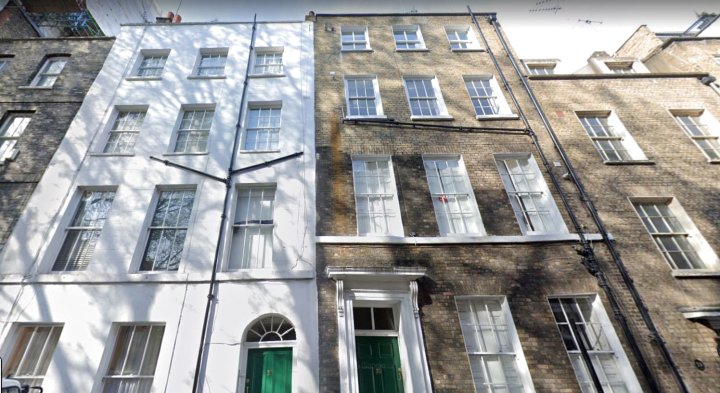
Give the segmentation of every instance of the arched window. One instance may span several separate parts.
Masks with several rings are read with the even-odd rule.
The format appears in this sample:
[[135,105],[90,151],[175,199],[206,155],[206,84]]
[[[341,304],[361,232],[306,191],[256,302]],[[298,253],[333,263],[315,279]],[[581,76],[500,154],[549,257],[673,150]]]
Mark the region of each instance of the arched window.
[[285,341],[291,341],[296,339],[296,334],[294,326],[284,317],[277,315],[270,315],[260,319],[253,324],[248,331],[246,338],[246,342],[262,342]]

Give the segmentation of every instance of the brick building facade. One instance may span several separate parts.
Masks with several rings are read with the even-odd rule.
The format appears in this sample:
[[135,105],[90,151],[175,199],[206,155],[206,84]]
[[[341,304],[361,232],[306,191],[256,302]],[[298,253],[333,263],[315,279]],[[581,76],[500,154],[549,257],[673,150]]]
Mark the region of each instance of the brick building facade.
[[[588,350],[601,384],[623,391],[674,391],[672,374],[646,328],[607,250],[590,242],[602,239],[572,182],[566,181],[567,169],[544,128],[500,38],[493,13],[478,16],[476,25],[469,14],[308,15],[315,23],[318,235],[317,239],[321,381],[321,392],[363,392],[369,385],[402,386],[398,391],[457,392],[488,391],[490,385],[526,392],[580,391],[578,378],[586,391],[593,391],[591,377],[567,325],[568,311],[582,308],[589,324],[602,330]],[[476,342],[486,340],[485,330],[506,329],[511,344],[495,346]],[[393,353],[397,376],[371,354]],[[544,210],[554,223],[541,225],[534,214]],[[498,318],[493,322],[482,322],[488,314]]]
[[[0,250],[5,243],[12,229],[65,134],[96,76],[101,69],[114,40],[110,38],[60,38],[56,39],[0,39],[0,102],[0,111],[2,118],[0,170]],[[52,84],[49,79],[41,81],[38,76],[47,73],[45,66],[53,62],[55,66],[49,77],[57,76]]]
[[[720,241],[720,225],[718,188],[720,149],[717,117],[720,112],[720,95],[711,75],[718,75],[720,64],[714,61],[720,51],[717,38],[659,36],[642,25],[614,55],[595,54],[590,60],[612,65],[620,60],[637,63],[643,71],[629,74],[607,73],[588,73],[568,75],[531,75],[530,82],[550,122],[608,230],[616,238],[614,243],[670,352],[689,390],[693,392],[715,392],[720,370],[718,332],[720,328],[720,284],[718,280]],[[677,223],[671,230],[645,225],[641,219],[653,205]],[[600,154],[597,136],[601,129],[608,131],[604,138],[617,144]],[[628,155],[609,157],[607,151],[628,149]]]

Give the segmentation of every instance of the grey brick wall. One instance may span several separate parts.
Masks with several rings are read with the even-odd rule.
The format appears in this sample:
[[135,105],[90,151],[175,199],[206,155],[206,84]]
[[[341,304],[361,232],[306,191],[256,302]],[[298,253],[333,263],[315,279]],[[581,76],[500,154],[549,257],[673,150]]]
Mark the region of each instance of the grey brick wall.
[[[94,39],[72,38],[68,39],[12,39],[0,40],[0,54],[14,55],[0,75],[0,117],[4,119],[10,112],[30,112],[32,118],[15,147],[20,151],[15,160],[0,165],[0,234],[0,248],[4,245],[22,211],[60,143],[94,79],[100,70],[113,43],[113,39]],[[52,89],[24,89],[19,87],[28,85],[46,57],[53,54],[70,54],[69,60]]]
[[[720,281],[718,275],[693,278],[676,278],[634,210],[629,198],[644,196],[675,197],[715,252],[720,252],[720,165],[709,163],[703,154],[676,122],[669,109],[704,109],[717,118],[720,114],[720,96],[694,78],[647,78],[640,79],[623,78],[599,80],[532,80],[532,85],[548,114],[551,122],[568,153],[608,229],[617,239],[616,244],[626,265],[683,375],[692,391],[705,392],[716,391],[720,373],[720,363],[715,335],[711,329],[684,318],[678,309],[693,306],[716,306],[720,304]],[[603,165],[600,157],[574,113],[582,110],[613,110],[654,165]],[[694,364],[696,358],[707,365],[704,371],[697,369]]]

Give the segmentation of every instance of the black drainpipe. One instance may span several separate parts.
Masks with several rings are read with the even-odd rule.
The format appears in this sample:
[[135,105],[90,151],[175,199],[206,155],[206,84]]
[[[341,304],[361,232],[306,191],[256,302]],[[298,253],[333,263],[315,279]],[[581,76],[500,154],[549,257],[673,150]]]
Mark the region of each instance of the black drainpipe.
[[[644,303],[617,250],[612,242],[598,213],[576,173],[566,153],[525,77],[518,66],[513,54],[510,50],[495,18],[491,18],[490,22],[499,38],[502,45],[514,69],[540,117],[547,132],[567,169],[571,179],[575,185],[582,201],[591,215],[614,262],[640,314],[654,341],[658,344],[663,358],[670,369],[681,393],[690,393],[664,341],[658,331]],[[619,303],[608,283],[595,258],[592,248],[587,244],[583,244],[582,254],[584,259],[588,260],[593,267],[588,269],[597,276],[599,284],[608,294],[616,318],[620,323],[634,353],[638,359],[641,370],[652,391],[659,392],[660,388],[643,355],[626,320],[619,307]]]
[[197,393],[202,391],[200,384],[200,376],[205,353],[205,345],[211,310],[214,303],[216,287],[217,283],[216,274],[220,264],[222,239],[224,238],[227,217],[228,205],[232,192],[231,188],[232,180],[232,176],[235,171],[234,167],[242,126],[242,120],[247,91],[249,74],[254,47],[257,23],[255,14],[252,27],[252,32],[242,93],[231,158],[225,182],[226,189],[220,226],[214,258],[213,268],[211,274],[206,306],[203,323],[200,344],[198,350],[197,361],[194,376],[192,393]]

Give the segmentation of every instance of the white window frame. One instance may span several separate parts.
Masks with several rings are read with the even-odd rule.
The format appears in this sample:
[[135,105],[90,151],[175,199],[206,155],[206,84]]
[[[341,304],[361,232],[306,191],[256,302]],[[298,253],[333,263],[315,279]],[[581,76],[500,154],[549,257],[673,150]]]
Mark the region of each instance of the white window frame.
[[[419,314],[418,301],[418,287],[417,280],[425,275],[425,270],[409,268],[403,270],[377,271],[370,269],[356,269],[349,271],[336,267],[327,267],[327,276],[336,282],[336,290],[339,355],[340,393],[358,393],[357,357],[355,345],[354,306],[367,307],[371,306],[392,308],[398,330],[389,334],[397,335],[404,393],[432,393],[432,387]],[[383,335],[385,331],[379,331],[375,334]]]
[[[254,49],[252,65],[250,75],[256,77],[279,77],[285,75],[284,54],[284,47],[255,47]],[[265,64],[260,66],[258,63],[258,55],[274,55],[275,58],[279,55],[280,60],[281,60],[279,64],[273,63],[270,65]],[[281,72],[257,72],[257,67],[279,67]]]
[[[229,48],[203,48],[199,50],[191,78],[202,78],[206,79],[219,78],[224,78],[226,75],[225,70],[228,58]],[[215,58],[222,59],[222,66],[211,65],[213,66],[203,65],[203,60],[206,58]],[[202,74],[204,70],[215,70],[219,73],[214,73],[206,75]]]
[[715,63],[719,65],[720,65],[720,54],[716,54],[712,56]]
[[[278,270],[273,258],[274,254],[275,222],[275,212],[277,192],[277,186],[274,184],[240,184],[237,188],[233,214],[232,229],[230,236],[230,250],[227,265],[227,271],[237,271],[258,270],[262,269],[269,270]],[[240,261],[234,264],[238,266],[231,266],[233,260],[244,255],[245,242],[244,240],[239,250],[235,248],[235,241],[236,231],[244,230],[256,230],[259,232],[266,229],[269,233],[265,233],[263,238],[265,241],[265,236],[269,237],[270,245],[270,251],[269,256],[265,253],[263,260],[255,260],[251,252],[247,261]],[[262,214],[259,220],[248,220],[249,215],[242,223],[237,217],[242,213],[239,211],[240,195],[247,192],[252,198],[254,193],[261,193],[260,198],[265,197],[267,192],[272,192],[271,210],[269,215],[270,219],[263,219]],[[246,233],[245,239],[251,235]]]
[[[63,324],[51,323],[17,323],[14,327],[11,341],[13,344],[9,350],[8,355],[3,363],[3,379],[12,373],[11,379],[17,380],[23,385],[27,384],[31,386],[42,386],[42,382],[47,375],[49,369],[52,364],[52,359],[62,333]],[[37,330],[44,328],[51,328],[42,345],[41,352],[37,359],[27,359],[28,351],[34,341],[38,339]],[[24,369],[28,361],[34,361],[33,374],[17,374],[18,370]],[[24,348],[20,348],[20,340],[24,334],[31,334]],[[43,371],[41,366],[43,362],[48,363]],[[12,368],[11,367],[12,363],[17,363]]]
[[[646,231],[653,239],[655,245],[673,272],[712,271],[720,270],[720,259],[683,208],[675,197],[669,197],[633,197],[629,199],[638,218]],[[675,264],[658,243],[656,239],[662,236],[684,236],[705,267],[684,269],[678,268]],[[651,231],[644,222],[643,217],[638,210],[638,204],[649,204],[666,205],[684,231],[685,232],[659,232],[656,234]]]
[[[379,87],[378,79],[376,75],[346,75],[344,79],[345,91],[345,102],[347,110],[346,118],[386,118],[383,111],[383,107]],[[350,110],[351,104],[351,99],[349,89],[349,80],[368,80],[372,82],[374,96],[376,115],[352,115]],[[369,99],[369,97],[362,97],[361,99]]]
[[[540,170],[532,154],[528,153],[501,153],[493,155],[503,184],[523,235],[538,235],[567,234],[568,230],[552,195],[545,181],[543,174]],[[526,216],[522,201],[516,195],[525,193],[540,194],[540,202],[545,205],[540,207],[548,213],[548,217],[556,230],[551,232],[536,230],[530,228],[530,218]],[[508,175],[503,175],[504,170],[507,174],[505,160],[520,160],[526,158],[535,178],[534,190],[527,192],[516,192],[517,188]]]
[[[505,97],[502,89],[493,75],[465,75],[463,78],[466,90],[471,100],[471,103],[477,119],[495,118],[516,117],[513,113]],[[474,93],[468,87],[468,83],[481,80],[487,81],[489,82],[489,86],[492,90],[492,96],[487,96],[473,95],[477,92],[477,88],[473,86]],[[496,113],[490,114],[479,113],[473,101],[477,99],[487,99],[495,103],[491,105],[495,108]]]
[[557,60],[549,60],[523,60],[528,75],[555,75],[555,70],[559,61]]
[[[57,251],[50,267],[51,272],[65,274],[75,271],[85,271],[92,261],[94,252],[97,246],[101,242],[104,226],[109,219],[112,211],[112,207],[117,197],[117,187],[109,187],[86,187],[78,188],[71,204],[70,208],[67,210],[62,227],[62,235],[58,234],[59,242]],[[105,221],[100,226],[74,226],[73,222],[80,212],[83,197],[87,193],[102,193],[100,194],[112,193],[112,201],[106,213]],[[77,261],[73,262],[70,258],[66,261],[64,266],[61,270],[58,264],[64,248],[66,241],[70,241],[68,237],[73,232],[77,232],[80,234],[90,232],[97,232],[97,237],[92,247],[86,264],[77,269],[67,269],[69,264],[77,265]],[[72,250],[68,256],[73,254]]]
[[[346,26],[341,26],[340,31],[340,47],[342,52],[354,52],[371,51],[372,49],[370,45],[368,28],[367,25],[348,25]],[[346,42],[343,39],[343,33],[352,33],[353,40]],[[356,48],[357,44],[364,44],[364,47],[360,48]],[[343,47],[347,44],[353,46],[353,48],[347,48]],[[362,40],[355,39],[362,33]]]
[[[441,236],[466,236],[470,235],[481,236],[485,236],[486,233],[472,186],[466,170],[462,156],[458,155],[444,155],[424,154],[422,155],[428,186],[428,190],[432,199],[436,218]],[[428,171],[428,162],[435,162],[438,161],[457,161],[459,171],[462,172],[459,176],[463,179],[465,191],[458,190],[448,198],[449,193],[433,193],[430,183],[430,174]],[[450,203],[450,198],[457,198],[464,196],[467,198],[471,211],[464,213],[453,213],[457,215],[471,215],[473,219],[477,221],[478,230],[474,232],[453,232],[443,231],[440,222],[442,218],[451,222],[449,208],[445,207],[446,211],[444,215],[438,211],[438,206],[435,202],[439,199],[446,204]],[[445,184],[441,183],[441,187],[445,190]],[[452,225],[448,224],[448,228]]]
[[[379,155],[353,155],[352,160],[353,192],[355,203],[355,207],[357,231],[358,236],[404,236],[404,232],[400,208],[398,191],[397,190],[394,171],[391,156]],[[369,162],[378,162],[387,160],[390,180],[390,190],[392,193],[391,199],[388,203],[390,206],[383,211],[387,226],[387,232],[361,232],[359,214],[359,209],[355,163],[360,162],[364,163]],[[395,217],[387,216],[387,210],[396,212]],[[391,194],[376,194],[369,193],[361,195],[387,195]],[[368,215],[370,212],[368,205]]]
[[[392,25],[392,33],[396,47],[396,51],[423,51],[427,50],[422,34],[421,29],[419,25]],[[399,40],[395,37],[396,31],[408,32],[414,30],[417,35],[417,40],[411,40],[407,38],[407,33],[402,33],[405,39]],[[416,46],[411,48],[402,48],[398,45],[408,45],[410,44],[416,44]]]
[[[133,155],[135,146],[137,143],[137,139],[142,129],[144,121],[147,116],[148,106],[117,106],[113,112],[111,118],[112,120],[108,121],[107,127],[108,129],[104,141],[101,154],[106,155]],[[124,151],[119,151],[116,149],[112,151],[108,151],[109,144],[114,134],[126,134],[131,136],[132,140],[132,145]],[[118,121],[122,115],[128,113],[142,113],[142,119],[140,119],[138,124],[135,124],[136,128],[116,129]]]
[[[604,309],[600,297],[595,294],[574,294],[570,295],[548,296],[548,302],[549,310],[554,322],[561,340],[563,336],[559,324],[555,319],[550,301],[553,299],[573,299],[584,298],[591,301],[592,313],[600,319],[596,322],[589,322],[594,325],[599,325],[600,333],[605,333],[605,338],[612,351],[595,351],[591,348],[587,348],[589,354],[612,354],[616,362],[617,368],[624,382],[628,392],[641,392],[643,391],[628,359],[625,353],[622,345],[616,334],[613,326]],[[579,379],[578,383],[581,387],[583,393],[597,393],[592,383],[592,380],[588,380],[587,386],[580,385]],[[566,353],[572,365],[577,379],[578,373],[575,369],[575,364],[571,356],[580,354],[579,350],[570,351],[566,349]],[[602,371],[597,373],[602,383],[607,382]],[[584,366],[584,361],[580,355],[580,363]],[[576,321],[581,322],[585,325],[585,321]],[[598,370],[597,365],[594,370]]]
[[611,73],[623,75],[621,74],[634,74],[638,71],[634,68],[634,61],[606,61],[605,64],[608,69]]
[[[47,55],[44,59],[40,68],[30,84],[31,87],[40,88],[45,88],[49,89],[53,87],[65,67],[69,61],[71,55]],[[62,63],[59,71],[55,72],[49,72],[48,69],[56,62]],[[52,78],[52,83],[45,83],[41,84],[42,78]]]
[[[245,123],[242,136],[240,152],[247,153],[279,152],[281,150],[282,142],[281,138],[282,134],[283,120],[282,122],[283,112],[283,105],[282,101],[269,101],[265,102],[249,102],[246,109]],[[264,110],[280,110],[280,124],[276,127],[250,127],[250,113],[255,110],[263,111]],[[277,146],[265,149],[255,148],[250,149],[246,144],[248,143],[248,135],[250,131],[267,134],[272,140],[272,136],[276,134],[277,140]]]
[[[669,110],[672,116],[684,132],[693,142],[708,160],[711,163],[720,163],[720,122],[708,111],[703,109],[695,110]],[[709,140],[711,145],[713,140],[718,148],[714,149],[718,157],[713,159],[700,144],[700,140]],[[704,135],[694,135],[683,122],[678,118],[685,117],[691,118],[694,125],[698,128],[702,130]]]
[[[194,223],[199,198],[196,185],[175,185],[171,186],[160,186],[155,189],[143,227],[144,229],[144,241],[138,244],[137,252],[138,256],[137,261],[134,265],[137,272],[145,274],[160,274],[170,272],[177,272],[181,271],[180,266],[185,259],[188,252],[187,244],[191,235],[192,227]],[[143,262],[149,246],[153,230],[173,230],[175,231],[182,230],[186,231],[185,237],[178,263],[178,268],[175,270],[168,269],[169,265],[164,269],[155,269],[156,260],[153,260],[153,264],[151,269],[143,269]],[[156,212],[163,193],[182,192],[193,191],[193,200],[187,226],[153,226],[152,222]]]
[[[590,139],[601,158],[604,164],[617,164],[638,162],[648,162],[647,157],[614,111],[579,111],[575,113],[586,134]],[[609,150],[603,150],[601,144],[605,141],[615,141],[621,145],[627,153],[629,159],[613,159],[604,152],[608,151],[613,151],[620,158],[616,148]],[[605,119],[606,125],[604,123],[600,129],[608,136],[595,136],[597,126],[592,126],[587,119],[595,119]],[[592,129],[593,133],[589,130]]]
[[[104,371],[100,380],[100,385],[99,392],[104,392],[107,385],[108,380],[126,379],[135,380],[151,380],[153,384],[146,390],[133,390],[134,392],[143,393],[149,393],[153,391],[154,378],[158,371],[158,367],[162,354],[163,346],[163,342],[167,336],[167,328],[164,323],[148,322],[132,322],[130,323],[114,323],[112,330],[113,340],[109,342],[113,345],[107,349],[102,366]],[[147,354],[148,345],[153,329],[161,328],[163,329],[158,349],[158,356],[155,360],[154,371],[152,375],[133,374],[119,375],[115,375],[109,374],[111,370],[114,353],[118,346],[118,341],[121,337],[122,329],[127,328],[133,329],[131,336],[131,344],[134,333],[134,329],[140,327],[149,327],[148,337],[143,348],[143,353],[141,361],[140,368],[144,365],[145,357]],[[125,360],[127,360],[127,356],[132,347],[128,344],[128,352],[125,353]]]
[[[210,141],[210,137],[215,115],[215,104],[192,104],[181,106],[169,147],[171,149],[165,154],[174,155],[199,155],[207,154],[208,152]],[[212,111],[213,114],[210,120],[210,124],[208,128],[181,128],[185,113],[190,112],[203,112]],[[187,143],[186,142],[184,150],[178,152],[178,141],[181,133],[205,135],[205,149],[201,151],[188,151],[187,147],[191,144]]]
[[0,127],[0,168],[7,161],[11,161],[15,159],[19,153],[19,149],[16,147],[17,143],[32,119],[33,112],[7,112],[3,118]]
[[[469,307],[475,307],[477,301],[485,303],[491,301],[495,301],[500,303],[503,316],[507,330],[508,340],[513,349],[509,352],[480,352],[470,353],[467,349],[467,343],[465,343],[468,360],[472,372],[472,363],[470,360],[473,356],[494,355],[511,355],[515,358],[514,362],[517,373],[522,382],[524,393],[534,393],[535,391],[530,373],[515,326],[514,322],[507,300],[505,296],[468,295],[468,296],[455,296],[456,309],[459,318],[460,312],[459,302],[467,302]],[[475,386],[476,392],[487,392],[480,386]],[[462,327],[462,321],[460,325],[463,335],[463,340],[465,340],[465,331]],[[473,382],[475,382],[475,377],[473,374]]]
[[[439,84],[437,77],[433,75],[408,75],[403,77],[403,86],[404,88],[409,110],[411,115],[411,120],[432,119],[452,119],[448,112]],[[412,113],[412,100],[429,100],[432,98],[411,98],[408,88],[408,81],[415,81],[418,80],[429,80],[431,83],[435,97],[435,102],[438,109],[438,115],[416,115]]]
[[[481,49],[477,39],[471,26],[467,25],[448,25],[444,27],[445,34],[448,41],[450,50],[454,52],[469,51],[476,51]],[[464,30],[468,36],[467,40],[458,39],[457,33]],[[457,44],[461,47],[453,48],[453,44]],[[451,34],[454,34],[455,38],[451,38]],[[461,46],[465,45],[465,47]]]
[[[142,49],[137,58],[136,63],[129,76],[130,79],[160,79],[167,63],[170,53],[170,49]],[[160,66],[143,67],[143,64],[146,58],[162,58],[162,65]],[[156,75],[140,75],[146,69],[158,70]]]

